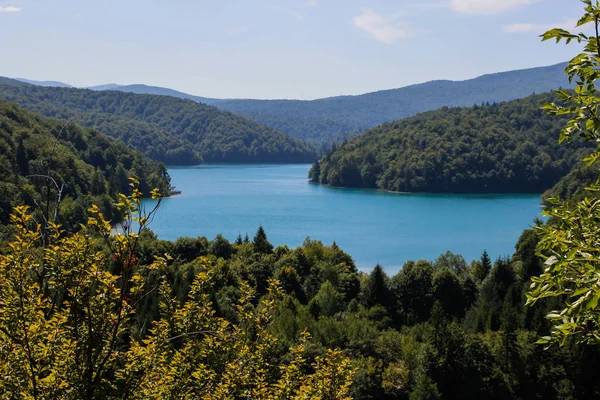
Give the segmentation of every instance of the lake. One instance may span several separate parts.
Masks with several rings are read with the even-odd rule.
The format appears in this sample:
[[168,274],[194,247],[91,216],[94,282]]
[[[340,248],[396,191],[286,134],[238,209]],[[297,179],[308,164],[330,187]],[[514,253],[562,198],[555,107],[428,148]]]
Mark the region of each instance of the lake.
[[[449,195],[392,193],[374,190],[330,188],[308,182],[307,176],[310,165],[205,165],[181,168],[169,167],[172,183],[183,194],[164,200],[150,228],[162,239],[173,240],[181,236],[214,238],[219,232],[233,242],[239,233],[252,237],[259,225],[263,226],[271,242],[275,245],[299,246],[307,236],[329,245],[334,241],[345,251],[351,255],[360,269],[367,271],[379,263],[390,274],[395,273],[406,261],[423,259],[432,260],[447,250],[463,255],[467,261],[478,259],[485,248],[493,258],[511,255],[519,235],[530,226],[540,211],[540,195]],[[153,200],[145,200],[146,205],[151,205]]]

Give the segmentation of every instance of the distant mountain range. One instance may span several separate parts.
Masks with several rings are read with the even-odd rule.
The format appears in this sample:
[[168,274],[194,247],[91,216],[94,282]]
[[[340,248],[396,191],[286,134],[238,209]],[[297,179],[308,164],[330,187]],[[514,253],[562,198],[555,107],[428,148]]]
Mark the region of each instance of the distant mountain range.
[[23,78],[14,78],[15,80],[26,83],[39,86],[48,87],[64,87],[71,88],[74,87],[70,85],[62,82],[56,81],[41,81],[31,80]]
[[308,101],[292,100],[217,99],[192,95],[166,88],[138,84],[134,85],[122,85],[112,84],[90,87],[94,90],[115,90],[140,94],[162,95],[188,99],[217,107],[246,117],[313,144],[320,145],[338,142],[385,122],[393,121],[445,106],[470,106],[487,102],[491,103],[522,98],[532,94],[545,92],[562,87],[570,87],[564,72],[566,62],[556,65],[489,74],[463,81],[437,80],[405,87],[351,96],[339,96]]

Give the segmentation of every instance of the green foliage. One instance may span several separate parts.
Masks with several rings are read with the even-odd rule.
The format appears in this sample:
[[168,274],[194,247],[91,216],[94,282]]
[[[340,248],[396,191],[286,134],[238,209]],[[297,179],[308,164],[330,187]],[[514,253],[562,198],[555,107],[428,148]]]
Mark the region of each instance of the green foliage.
[[255,250],[260,253],[267,254],[272,253],[273,249],[273,245],[268,241],[267,236],[262,226],[259,226],[255,235],[253,239],[253,245]]
[[391,295],[389,287],[389,279],[383,268],[379,265],[376,266],[365,280],[362,286],[362,303],[369,308],[379,305],[380,306],[389,307],[391,303]]
[[489,255],[486,250],[484,250],[480,260],[474,264],[473,268],[472,273],[474,277],[478,282],[482,282],[486,278],[490,271],[492,267],[491,258],[490,260]]
[[556,118],[547,115],[539,107],[557,97],[550,94],[543,94],[505,103],[467,108],[447,108],[425,113],[403,120],[384,124],[342,144],[321,159],[319,182],[334,186],[376,188],[402,192],[471,193],[504,193],[508,192],[539,193],[550,188],[579,163],[582,157],[592,152],[590,144],[584,141],[574,141],[568,146],[559,146],[555,139],[566,119]]
[[158,187],[164,193],[170,193],[170,179],[164,165],[152,161],[122,144],[106,137],[96,131],[81,127],[74,123],[66,123],[40,116],[0,100],[0,224],[6,224],[12,207],[19,205],[28,205],[34,210],[33,216],[44,228],[49,221],[60,223],[68,230],[75,229],[87,220],[86,210],[91,202],[95,202],[109,219],[115,211],[112,203],[119,193],[129,191],[129,176],[136,176],[141,182],[140,190],[148,196],[152,187]]
[[316,154],[309,146],[280,132],[244,118],[197,102],[168,96],[142,95],[112,91],[94,91],[82,89],[33,86],[5,78],[0,81],[0,98],[50,117],[68,119],[76,115],[80,124],[97,129],[106,135],[116,138],[153,159],[170,164],[198,164],[203,159],[208,162],[276,162],[281,163],[314,161]]
[[[527,304],[532,305],[545,298],[557,298],[561,300],[559,306],[546,316],[552,324],[550,335],[540,338],[539,343],[557,343],[563,347],[571,337],[579,343],[600,344],[600,308],[597,303],[600,298],[600,280],[598,272],[600,268],[600,204],[598,198],[586,198],[572,204],[561,202],[555,198],[548,199],[549,206],[544,214],[552,218],[550,223],[537,227],[540,233],[540,239],[537,247],[545,260],[542,273],[534,278],[527,296]],[[594,27],[595,35],[574,34],[562,29],[553,29],[542,35],[543,40],[555,39],[557,43],[564,40],[567,44],[573,41],[583,44],[583,51],[572,59],[565,69],[570,81],[576,81],[574,93],[556,91],[563,105],[551,103],[543,107],[549,114],[557,116],[566,115],[570,117],[561,131],[559,142],[571,142],[577,134],[589,141],[597,142],[600,138],[600,117],[598,113],[600,101],[597,90],[597,82],[600,77],[600,37],[598,33],[600,25],[600,2],[589,0],[583,0],[584,13],[577,23],[578,27],[589,25]],[[599,150],[584,159],[588,165],[594,164],[600,156]],[[591,190],[600,190],[599,185],[592,185]]]
[[532,285],[528,297],[528,304],[535,304],[538,300],[549,297],[565,298],[561,308],[553,311],[546,316],[553,324],[551,335],[542,338],[539,342],[546,343],[554,340],[563,346],[570,336],[580,342],[594,344],[600,343],[600,309],[597,304],[600,297],[600,277],[598,273],[600,269],[600,200],[585,199],[572,206],[556,202],[544,214],[554,218],[555,224],[539,227],[541,238],[538,247],[545,259],[542,274],[532,278]]
[[[0,395],[4,398],[51,399],[153,399],[176,398],[230,399],[245,398],[268,399],[348,399],[353,370],[349,359],[339,350],[328,349],[313,357],[305,353],[311,337],[304,331],[287,353],[286,362],[268,362],[276,350],[277,338],[271,334],[272,317],[282,297],[277,282],[271,280],[264,296],[256,300],[254,289],[244,282],[239,282],[239,295],[235,304],[236,324],[217,316],[212,301],[214,286],[220,284],[220,267],[205,256],[197,259],[199,270],[193,274],[184,300],[177,299],[168,280],[168,262],[176,261],[167,255],[156,256],[150,265],[141,264],[137,253],[140,240],[149,240],[141,235],[158,206],[146,214],[141,208],[141,192],[135,179],[131,196],[120,195],[117,207],[128,226],[139,225],[138,231],[127,230],[122,234],[112,234],[110,221],[105,220],[96,204],[89,209],[91,216],[80,232],[66,235],[56,223],[51,225],[51,241],[40,248],[41,232],[24,206],[16,208],[11,218],[18,234],[7,252],[0,255]],[[146,334],[135,329],[135,322],[145,310],[138,305],[149,297],[158,299],[159,311]],[[152,190],[152,198],[159,198],[159,190]]]

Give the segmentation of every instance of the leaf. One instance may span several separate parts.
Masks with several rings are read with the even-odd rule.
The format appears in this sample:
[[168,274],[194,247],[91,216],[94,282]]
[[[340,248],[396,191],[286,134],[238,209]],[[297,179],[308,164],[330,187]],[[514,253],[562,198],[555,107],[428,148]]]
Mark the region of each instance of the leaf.
[[597,306],[600,295],[596,292],[594,294],[588,297],[584,303],[584,308],[588,310],[592,310],[596,308]]
[[558,260],[556,256],[551,256],[546,260],[544,264],[550,266],[555,264],[559,261]]

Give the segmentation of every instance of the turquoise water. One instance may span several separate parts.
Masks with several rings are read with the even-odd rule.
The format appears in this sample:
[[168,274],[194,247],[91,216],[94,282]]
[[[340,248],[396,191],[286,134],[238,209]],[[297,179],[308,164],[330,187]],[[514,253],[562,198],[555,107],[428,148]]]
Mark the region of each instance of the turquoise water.
[[218,232],[233,241],[239,233],[252,237],[259,225],[264,227],[270,241],[276,245],[299,246],[308,235],[328,245],[335,241],[341,248],[352,256],[360,269],[369,270],[379,263],[390,273],[394,273],[408,260],[433,259],[447,250],[462,254],[468,261],[478,258],[485,248],[493,258],[512,254],[516,242],[521,232],[529,227],[540,211],[538,195],[450,195],[402,194],[371,190],[330,188],[306,182],[310,165],[209,165],[169,169],[173,184],[182,191],[181,195],[165,199],[151,227],[161,239],[173,240],[180,236],[213,238]]

